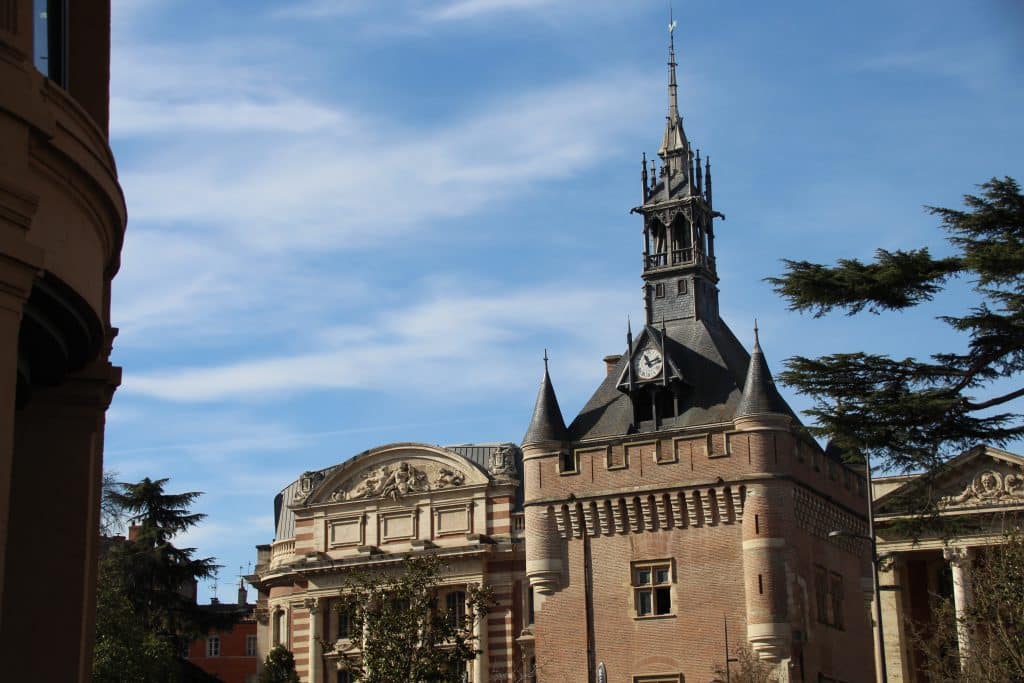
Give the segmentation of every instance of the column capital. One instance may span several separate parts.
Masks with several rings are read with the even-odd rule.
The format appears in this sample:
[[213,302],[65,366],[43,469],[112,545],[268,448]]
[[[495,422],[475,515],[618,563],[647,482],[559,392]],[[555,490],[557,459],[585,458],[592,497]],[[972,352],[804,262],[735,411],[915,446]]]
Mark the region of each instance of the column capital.
[[310,597],[303,600],[303,607],[312,614],[315,614],[319,612],[320,608],[321,599],[314,597]]
[[943,558],[951,564],[958,567],[966,566],[970,562],[972,554],[970,548],[965,546],[950,546],[943,549]]

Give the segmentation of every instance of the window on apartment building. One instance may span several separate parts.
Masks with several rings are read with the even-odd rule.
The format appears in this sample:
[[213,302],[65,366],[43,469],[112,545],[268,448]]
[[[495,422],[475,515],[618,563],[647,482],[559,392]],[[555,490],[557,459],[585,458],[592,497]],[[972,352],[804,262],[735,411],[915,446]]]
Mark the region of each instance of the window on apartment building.
[[671,614],[672,610],[671,588],[672,582],[671,564],[668,562],[634,563],[632,576],[634,589],[634,606],[638,617],[658,616]]
[[458,628],[464,627],[466,622],[466,593],[463,591],[452,591],[447,594],[445,601],[446,616],[453,627]]
[[257,636],[253,634],[246,635],[245,656],[251,657],[255,657],[257,652]]
[[221,652],[221,645],[219,636],[210,636],[207,638],[206,657],[219,657]]

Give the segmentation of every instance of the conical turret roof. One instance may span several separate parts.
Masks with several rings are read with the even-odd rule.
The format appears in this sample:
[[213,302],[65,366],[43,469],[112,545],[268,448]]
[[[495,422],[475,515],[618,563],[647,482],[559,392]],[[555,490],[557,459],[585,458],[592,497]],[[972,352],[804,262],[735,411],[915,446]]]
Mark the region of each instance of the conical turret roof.
[[547,358],[545,358],[545,367],[543,377],[536,401],[534,410],[530,425],[523,438],[522,445],[542,442],[567,440],[568,434],[547,367]]
[[736,418],[770,413],[788,415],[790,411],[776,388],[759,342],[757,328],[755,324],[755,339],[742,396],[735,413]]

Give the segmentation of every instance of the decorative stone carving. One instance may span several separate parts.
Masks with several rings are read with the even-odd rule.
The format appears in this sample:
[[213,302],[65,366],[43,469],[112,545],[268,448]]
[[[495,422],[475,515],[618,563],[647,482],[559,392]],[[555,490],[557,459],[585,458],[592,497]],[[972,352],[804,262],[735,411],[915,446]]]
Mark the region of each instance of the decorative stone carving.
[[493,450],[489,458],[488,468],[491,474],[497,476],[514,476],[516,472],[515,462],[516,446],[512,444],[504,444]]
[[1005,474],[990,469],[979,472],[960,494],[946,496],[940,499],[938,503],[939,507],[962,506],[979,506],[991,504],[1020,502],[1024,503],[1024,476],[1013,472]]
[[268,608],[264,607],[258,607],[254,609],[255,617],[259,624],[266,625],[269,623],[270,616],[270,612]]
[[307,471],[302,474],[299,480],[299,488],[295,493],[293,498],[297,501],[307,498],[312,491],[316,489],[324,480],[325,476],[323,472],[315,471]]
[[465,480],[464,475],[460,472],[449,469],[450,468],[441,467],[438,472],[433,484],[434,488],[439,489],[461,486]]
[[394,500],[409,493],[430,491],[426,472],[405,462],[401,462],[393,469],[387,465],[366,473],[348,497],[351,499],[381,497],[389,497]]

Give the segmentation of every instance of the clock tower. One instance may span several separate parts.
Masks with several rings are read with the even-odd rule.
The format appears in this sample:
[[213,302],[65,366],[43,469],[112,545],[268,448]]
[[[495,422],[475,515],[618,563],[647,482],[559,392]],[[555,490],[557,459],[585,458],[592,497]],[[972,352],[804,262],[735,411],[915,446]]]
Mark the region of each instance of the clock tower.
[[724,217],[713,209],[710,162],[688,140],[679,110],[674,37],[670,20],[667,118],[655,161],[643,158],[641,204],[633,209],[642,223],[643,324],[627,324],[624,352],[606,358],[607,375],[567,427],[546,365],[533,416],[522,442],[526,573],[530,586],[530,624],[519,641],[540,680],[664,682],[705,679],[724,660],[727,630],[782,680],[871,680],[871,626],[864,600],[855,587],[870,586],[869,547],[840,541],[829,531],[865,532],[866,493],[857,474],[810,439],[775,387],[755,329],[750,353],[719,316],[714,220]]

